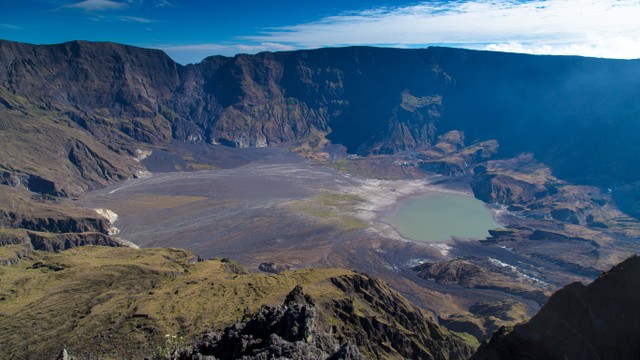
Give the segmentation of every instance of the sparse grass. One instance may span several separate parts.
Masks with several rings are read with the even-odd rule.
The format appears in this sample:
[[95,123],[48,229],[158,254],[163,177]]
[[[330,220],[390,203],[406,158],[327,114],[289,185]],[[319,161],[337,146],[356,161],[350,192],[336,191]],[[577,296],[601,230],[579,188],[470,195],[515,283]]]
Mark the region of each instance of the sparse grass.
[[182,156],[182,158],[186,163],[186,169],[183,170],[193,171],[210,170],[215,170],[219,168],[215,166],[210,164],[208,164],[199,162],[192,156]]
[[63,342],[73,353],[91,343],[97,353],[109,354],[113,357],[143,357],[153,353],[155,344],[162,343],[166,333],[180,335],[191,341],[208,327],[221,328],[241,318],[247,308],[253,312],[265,303],[281,303],[285,295],[298,283],[304,286],[306,292],[319,299],[338,296],[340,292],[328,283],[327,278],[352,273],[346,270],[327,269],[291,271],[276,275],[254,274],[237,274],[218,259],[189,264],[196,256],[188,251],[173,249],[149,249],[139,250],[124,248],[84,247],[57,253],[36,252],[28,259],[23,259],[16,265],[0,268],[0,334],[0,357],[23,358],[28,345],[30,354],[38,358],[54,356]]
[[0,240],[12,238],[26,238],[27,236],[26,230],[22,229],[6,228],[1,228],[0,226]]
[[327,134],[319,131],[315,129],[312,129],[309,134],[299,141],[291,150],[295,152],[304,157],[313,159],[322,160],[326,159],[328,156],[328,154],[322,151],[329,141],[326,137]]
[[367,224],[363,221],[353,215],[358,204],[364,201],[360,196],[349,194],[324,194],[314,196],[308,199],[291,201],[287,205],[296,213],[305,215],[319,221],[335,224],[340,230],[345,231],[366,228]]
[[18,253],[24,249],[24,245],[20,244],[11,244],[13,245],[0,246],[0,260],[12,259],[16,257]]
[[410,166],[398,166],[394,164],[397,160],[403,160],[403,156],[395,156],[387,155],[377,156],[374,155],[370,156],[351,159],[342,159],[323,163],[323,165],[333,168],[341,172],[365,178],[373,179],[392,180],[423,178],[425,174],[420,171],[418,167]]
[[219,168],[217,167],[209,164],[193,162],[188,162],[187,165],[187,170],[192,171],[213,170],[215,170]]
[[68,201],[46,200],[40,199],[36,197],[31,193],[23,189],[0,185],[0,210],[21,214],[26,217],[35,217],[59,219],[74,218],[100,218],[100,216],[91,209],[77,207]]
[[480,343],[477,338],[470,334],[465,332],[451,332],[460,338],[466,343],[470,346],[476,349],[480,346]]

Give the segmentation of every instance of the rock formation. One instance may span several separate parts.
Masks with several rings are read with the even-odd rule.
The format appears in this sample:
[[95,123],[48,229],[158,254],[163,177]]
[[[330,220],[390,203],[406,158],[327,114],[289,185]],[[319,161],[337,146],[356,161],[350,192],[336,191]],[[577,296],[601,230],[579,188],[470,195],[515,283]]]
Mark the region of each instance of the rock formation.
[[640,357],[640,275],[640,257],[633,256],[599,276],[593,283],[586,286],[581,283],[573,283],[556,292],[536,315],[529,321],[511,329],[503,328],[495,334],[489,342],[483,344],[472,358],[477,360],[486,359],[636,359]]

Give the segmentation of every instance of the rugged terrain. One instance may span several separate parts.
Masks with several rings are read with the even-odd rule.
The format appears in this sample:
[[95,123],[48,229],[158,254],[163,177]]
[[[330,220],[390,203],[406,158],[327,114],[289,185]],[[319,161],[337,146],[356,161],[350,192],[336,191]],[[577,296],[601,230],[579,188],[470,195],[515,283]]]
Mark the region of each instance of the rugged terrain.
[[[2,167],[26,173],[38,171],[55,184],[54,191],[74,194],[85,188],[132,176],[138,169],[130,159],[137,141],[150,145],[166,144],[171,138],[194,142],[220,143],[238,147],[260,147],[305,140],[318,146],[323,133],[334,143],[345,145],[350,153],[392,153],[434,143],[437,136],[451,130],[462,130],[472,142],[498,140],[503,158],[529,151],[562,179],[624,191],[633,187],[639,176],[632,164],[636,162],[637,118],[640,113],[637,103],[640,62],[572,57],[534,56],[439,48],[407,50],[358,47],[206,58],[202,63],[182,67],[161,52],[109,43],[72,42],[58,45],[40,46],[2,41],[0,45],[0,75],[3,128],[11,135],[12,152],[3,152]],[[46,157],[32,158],[18,166],[14,161],[20,145],[50,150],[42,155],[65,155],[51,160],[61,165],[44,171]],[[43,141],[19,143],[19,134],[41,137]],[[65,182],[63,168],[76,174]]]
[[556,292],[536,315],[526,323],[510,328],[504,328],[497,332],[490,341],[482,345],[472,359],[632,359],[640,357],[639,300],[637,295],[640,290],[640,258],[633,256],[599,276],[594,282],[586,286],[581,283],[573,283]]
[[[272,316],[272,321],[262,320],[252,326],[273,326],[276,314],[284,311],[284,318],[280,316],[282,331],[296,331],[290,327],[297,321],[301,334],[284,338],[293,343],[299,340],[302,347],[314,347],[310,343],[318,338],[328,345],[321,350],[337,352],[343,344],[370,358],[403,358],[464,359],[471,355],[472,348],[461,339],[436,323],[434,319],[413,305],[382,282],[352,271],[335,269],[307,269],[273,275],[249,273],[241,266],[227,259],[202,260],[194,253],[176,249],[141,249],[98,247],[88,246],[56,253],[36,251],[13,265],[0,268],[0,357],[18,359],[51,359],[64,347],[77,358],[140,358],[166,354],[168,347],[183,348],[195,342],[205,330],[219,331],[260,310],[260,316]],[[262,304],[279,304],[296,285],[308,295],[289,295],[288,308],[269,307],[260,309]],[[287,346],[275,344],[273,350],[285,351]],[[171,343],[172,336],[181,337],[177,343]],[[252,331],[249,322],[242,331]],[[224,345],[233,346],[231,340]]]
[[[587,281],[640,249],[638,167],[640,62],[572,57],[533,56],[440,48],[408,50],[357,47],[207,58],[199,64],[181,66],[159,51],[108,43],[73,42],[43,46],[0,41],[0,245],[0,261],[11,266],[43,255],[37,251],[59,251],[83,245],[129,245],[186,247],[206,256],[233,256],[253,271],[279,272],[297,267],[353,268],[381,278],[421,307],[435,313],[446,326],[485,339],[499,326],[520,322],[536,312],[551,291],[573,281]],[[470,194],[492,206],[503,228],[491,230],[489,238],[432,245],[407,241],[380,221],[380,213],[396,200],[432,189]],[[114,221],[126,236],[119,237]],[[308,160],[290,154],[290,149]]]

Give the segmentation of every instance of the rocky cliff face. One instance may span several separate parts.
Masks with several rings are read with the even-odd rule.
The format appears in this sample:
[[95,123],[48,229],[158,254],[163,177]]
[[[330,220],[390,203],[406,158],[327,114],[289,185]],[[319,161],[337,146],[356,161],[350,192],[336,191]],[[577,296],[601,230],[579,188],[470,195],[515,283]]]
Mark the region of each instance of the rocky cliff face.
[[528,322],[510,329],[504,328],[497,332],[489,342],[482,345],[472,359],[636,359],[640,356],[640,300],[637,295],[640,291],[640,257],[633,256],[600,276],[593,283],[586,286],[581,283],[572,283],[554,294],[543,308]]
[[[500,144],[501,155],[511,156],[527,150],[552,168],[557,175],[568,180],[610,187],[632,184],[640,177],[635,163],[640,159],[633,147],[639,140],[636,118],[640,115],[640,107],[635,100],[640,94],[640,62],[566,57],[533,56],[438,48],[407,50],[358,47],[206,58],[202,63],[184,67],[175,63],[162,52],[108,43],[73,42],[46,47],[1,41],[0,48],[0,128],[11,133],[46,112],[58,126],[51,132],[61,137],[51,149],[66,156],[55,161],[72,169],[94,186],[133,176],[139,169],[131,159],[137,144],[166,144],[170,139],[216,143],[239,147],[257,147],[294,142],[316,133],[326,134],[330,140],[361,154],[390,153],[432,144],[438,136],[452,130],[464,130],[468,144],[494,139]],[[35,175],[56,183],[58,192],[74,193],[80,190],[43,168]],[[0,167],[30,173],[8,158],[1,158]],[[453,171],[451,162],[431,164],[436,171]]]

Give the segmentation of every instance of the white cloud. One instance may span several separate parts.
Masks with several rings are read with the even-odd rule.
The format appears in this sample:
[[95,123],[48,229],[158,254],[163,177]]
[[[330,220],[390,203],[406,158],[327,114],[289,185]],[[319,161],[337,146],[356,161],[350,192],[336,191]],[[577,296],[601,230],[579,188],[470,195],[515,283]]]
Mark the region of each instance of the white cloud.
[[12,24],[0,23],[0,27],[13,30],[20,30],[23,29],[19,26],[13,25]]
[[156,0],[154,4],[155,7],[175,7],[175,5],[171,2],[167,0]]
[[640,58],[640,2],[636,0],[538,0],[523,2],[504,0],[485,1],[473,0],[453,2],[425,2],[410,6],[377,8],[322,18],[317,21],[265,30],[262,34],[243,38],[249,41],[261,43],[270,42],[285,44],[295,48],[310,48],[328,46],[357,45],[377,45],[413,47],[441,44],[485,49],[545,54],[567,54],[591,56],[625,58]]
[[119,20],[127,22],[132,22],[144,24],[149,24],[157,22],[157,20],[134,16],[121,16]]
[[91,12],[96,11],[118,10],[128,7],[128,4],[124,2],[113,1],[109,0],[86,0],[75,3],[64,5],[60,8],[78,9]]
[[540,44],[525,44],[517,42],[499,43],[480,46],[471,46],[477,49],[506,52],[553,55],[576,55],[593,57],[631,59],[640,58],[640,37],[623,37],[605,38],[594,36],[588,41],[583,43],[563,44],[548,45]]
[[285,51],[296,49],[290,45],[271,42],[264,42],[257,44],[229,43],[215,44],[205,44],[183,45],[172,46],[168,45],[164,46],[154,46],[156,48],[164,51],[177,62],[182,64],[193,63],[200,61],[206,57],[213,55],[219,55],[232,56],[239,53],[244,53],[253,54],[266,51]]

